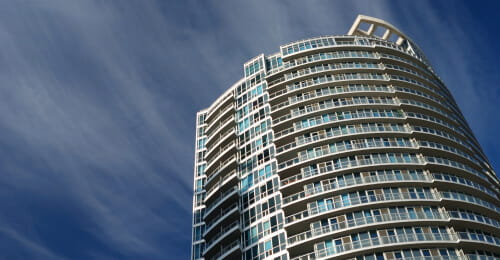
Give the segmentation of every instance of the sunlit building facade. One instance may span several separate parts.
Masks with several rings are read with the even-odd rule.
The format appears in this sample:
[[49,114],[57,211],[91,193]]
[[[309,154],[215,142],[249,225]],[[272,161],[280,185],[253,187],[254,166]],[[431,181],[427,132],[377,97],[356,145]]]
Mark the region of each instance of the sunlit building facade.
[[196,145],[194,180],[192,259],[271,259],[278,260],[343,259],[500,259],[500,222],[499,181],[450,92],[436,74],[418,46],[398,29],[382,20],[359,15],[347,35],[318,37],[283,45],[278,53],[266,56],[262,54],[244,64],[244,77],[231,87],[210,106],[197,114]]

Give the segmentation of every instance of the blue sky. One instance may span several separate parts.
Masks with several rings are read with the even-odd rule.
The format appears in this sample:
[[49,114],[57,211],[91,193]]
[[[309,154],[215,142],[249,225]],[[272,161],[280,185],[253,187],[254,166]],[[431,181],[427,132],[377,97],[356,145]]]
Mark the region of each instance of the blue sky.
[[495,169],[500,167],[500,117],[497,113],[500,109],[500,71],[497,48],[499,40],[496,18],[500,2],[496,1],[290,1],[81,1],[55,0],[30,1],[2,1],[0,8],[0,248],[1,258],[16,259],[188,259],[190,252],[190,232],[195,112],[205,107],[242,76],[243,63],[261,53],[270,54],[278,51],[279,45],[305,38],[323,35],[346,34],[357,14],[365,14],[389,21],[415,40],[424,51],[453,94]]

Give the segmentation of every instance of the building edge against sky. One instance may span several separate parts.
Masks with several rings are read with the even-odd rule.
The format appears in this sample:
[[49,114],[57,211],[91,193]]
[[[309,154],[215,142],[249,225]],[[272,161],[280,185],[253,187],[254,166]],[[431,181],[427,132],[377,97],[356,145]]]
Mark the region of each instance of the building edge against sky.
[[499,181],[448,89],[434,72],[424,54],[410,38],[384,20],[360,15],[346,35],[317,37],[282,45],[278,53],[258,56],[244,64],[244,77],[225,92],[209,107],[197,113],[194,179],[192,259],[398,259],[500,259],[500,222]]

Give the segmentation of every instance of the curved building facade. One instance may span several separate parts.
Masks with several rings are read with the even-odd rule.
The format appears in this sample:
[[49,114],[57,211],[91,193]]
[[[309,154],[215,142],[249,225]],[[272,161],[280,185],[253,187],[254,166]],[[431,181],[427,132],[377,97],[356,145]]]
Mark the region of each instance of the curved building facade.
[[278,53],[271,55],[260,55],[244,64],[244,77],[230,88],[209,107],[197,113],[197,125],[193,211],[193,236],[192,259],[274,259],[278,260],[343,259],[500,259],[500,222],[499,181],[450,92],[436,74],[418,46],[398,29],[379,19],[359,15],[347,35],[318,37],[283,45]]

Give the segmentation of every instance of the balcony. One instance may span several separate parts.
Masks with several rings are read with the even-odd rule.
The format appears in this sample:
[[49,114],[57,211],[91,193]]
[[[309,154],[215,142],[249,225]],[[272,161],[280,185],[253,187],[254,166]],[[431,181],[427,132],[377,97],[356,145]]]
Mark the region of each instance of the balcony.
[[227,130],[227,128],[235,123],[234,119],[234,115],[233,115],[223,120],[225,121],[218,122],[214,122],[214,124],[210,125],[206,128],[207,138],[210,139],[211,139],[211,137],[215,135],[219,132],[223,132]]
[[208,115],[206,119],[207,124],[209,124],[212,122],[214,122],[220,120],[225,115],[229,113],[227,112],[233,111],[234,113],[234,105],[235,104],[231,103],[230,104],[221,109],[217,109],[218,111],[217,113],[213,113]]
[[326,175],[340,171],[344,169],[355,170],[355,169],[367,166],[386,166],[391,164],[416,165],[424,165],[424,161],[420,158],[416,157],[402,158],[398,157],[394,158],[380,157],[381,158],[359,159],[351,160],[347,161],[339,162],[331,166],[321,167],[317,169],[313,170],[302,171],[301,173],[286,178],[281,181],[280,190],[288,189],[292,186],[295,186],[305,180],[312,181]]
[[219,186],[224,184],[226,183],[222,183],[226,181],[228,178],[237,177],[236,170],[233,169],[232,171],[224,175],[214,174],[212,174],[208,179],[207,177],[207,181],[205,185],[205,189],[207,190],[207,196],[212,192],[215,190],[214,186]]
[[283,208],[290,204],[296,202],[305,198],[312,197],[333,191],[333,190],[338,191],[343,188],[351,186],[362,185],[377,183],[381,183],[385,184],[388,182],[425,182],[430,183],[434,180],[429,175],[425,174],[414,175],[404,174],[398,175],[382,175],[361,177],[346,179],[340,182],[334,182],[327,185],[322,185],[318,187],[313,189],[309,189],[298,193],[293,194],[283,198]]
[[382,133],[395,133],[410,134],[410,127],[406,126],[399,126],[395,128],[394,126],[377,126],[376,125],[363,127],[359,126],[347,129],[337,129],[313,136],[309,137],[299,137],[294,141],[278,147],[276,151],[278,157],[285,152],[297,147],[301,147],[311,143],[318,143],[321,141],[335,138],[339,137],[357,135],[363,134]]
[[[211,174],[207,174],[207,182],[208,184],[208,179],[212,180],[211,179],[218,175],[222,175],[230,169],[235,169],[236,165],[236,157],[233,153],[233,155],[229,157],[229,158],[222,162],[218,162],[220,164],[214,163],[208,167],[207,165],[206,172],[209,173],[213,173]],[[213,169],[215,166],[217,166],[217,168]],[[233,166],[234,167],[229,167],[229,166]]]
[[[223,193],[218,197],[209,205],[207,205],[204,217],[206,222],[211,222],[208,220],[214,218],[210,215],[214,215],[212,213],[216,212],[215,209],[216,209],[224,204],[233,204],[231,203],[235,201],[230,201],[229,198],[236,195],[238,194],[238,188],[239,187],[235,186],[234,187],[230,189]],[[210,216],[211,218],[208,217]]]
[[207,169],[211,168],[212,164],[218,162],[216,161],[220,161],[224,160],[230,155],[234,154],[236,151],[236,141],[234,140],[229,143],[223,147],[219,149],[214,149],[211,151],[215,150],[218,152],[214,154],[212,152],[210,157],[209,155],[208,157],[208,152],[206,157],[207,163]]
[[375,225],[378,229],[383,225],[391,223],[414,222],[420,222],[425,221],[426,223],[433,222],[447,222],[449,218],[448,214],[437,212],[417,212],[413,213],[403,213],[385,214],[369,216],[365,216],[333,224],[330,224],[317,229],[313,229],[288,237],[288,249],[291,254],[302,251],[306,248],[311,247],[321,239],[325,239],[325,236],[330,236],[334,234],[337,237],[342,236],[341,232],[345,231],[354,232],[355,228],[357,233],[361,229],[371,228]]
[[239,255],[239,251],[241,251],[241,248],[239,240],[235,240],[228,245],[221,248],[222,249],[215,254],[215,255],[208,259],[213,260],[232,259],[240,258],[237,256]]
[[319,105],[318,103],[313,104],[301,109],[292,109],[290,113],[280,117],[273,120],[273,129],[280,130],[283,128],[282,124],[287,122],[291,122],[291,119],[296,119],[304,115],[315,114],[317,112],[326,111],[326,110],[330,111],[335,108],[342,108],[355,106],[356,108],[362,105],[365,106],[379,106],[377,107],[386,106],[399,106],[401,103],[395,99],[384,99],[376,97],[370,99],[365,97],[364,99],[349,99],[342,101],[336,101],[326,100],[324,104]]
[[289,216],[285,218],[285,226],[290,226],[307,219],[311,219],[315,216],[333,212],[343,208],[348,208],[352,209],[353,206],[367,204],[372,204],[382,202],[398,202],[417,201],[421,200],[428,201],[439,201],[441,198],[438,193],[430,192],[403,192],[399,193],[388,193],[368,195],[364,195],[350,198],[346,200],[339,200],[334,202],[330,205],[324,205],[320,207],[313,207],[295,214]]
[[218,193],[217,192],[217,191],[222,192],[224,192],[224,187],[228,186],[232,186],[236,185],[238,180],[237,175],[235,170],[232,171],[232,172],[228,174],[223,177],[217,182],[205,188],[209,188],[206,193],[205,202],[208,202],[213,195]]
[[234,140],[234,138],[229,138],[231,137],[235,137],[235,131],[234,127],[229,128],[229,129],[222,133],[217,135],[213,135],[209,137],[208,138],[206,144],[207,150],[208,148],[208,153],[210,153],[214,150],[216,151],[217,150],[211,148],[224,145],[228,142],[232,140]]
[[421,244],[432,244],[453,245],[458,243],[458,236],[454,233],[418,233],[414,234],[405,234],[377,237],[338,245],[294,258],[291,260],[304,260],[323,259],[330,258],[334,256],[346,256],[350,252],[357,252],[367,250],[373,250],[374,248],[385,247],[389,245],[402,246],[411,246]]
[[223,228],[215,235],[214,235],[212,239],[207,242],[206,243],[206,248],[204,252],[204,256],[209,256],[211,251],[213,252],[213,249],[217,248],[216,245],[222,244],[227,240],[231,241],[237,238],[239,238],[240,225],[239,220],[236,221]]
[[[219,214],[218,214],[214,217],[213,217],[212,221],[204,223],[206,227],[205,231],[204,236],[205,237],[213,231],[216,229],[213,229],[219,225],[223,225],[228,223],[225,222],[229,222],[232,223],[231,219],[232,220],[234,220],[239,218],[239,214],[235,214],[234,213],[239,212],[239,206],[238,202],[237,202],[233,204],[224,209],[221,209]],[[229,218],[234,214],[234,218]]]
[[331,156],[351,151],[358,151],[370,149],[376,149],[399,148],[411,148],[415,149],[419,146],[413,141],[390,141],[386,142],[377,140],[372,141],[374,142],[368,142],[368,141],[360,143],[349,144],[335,145],[333,149],[331,148],[326,149],[316,150],[310,153],[305,153],[301,155],[296,158],[278,164],[278,168],[282,174],[286,170],[304,162],[309,162],[314,159],[327,156]]

